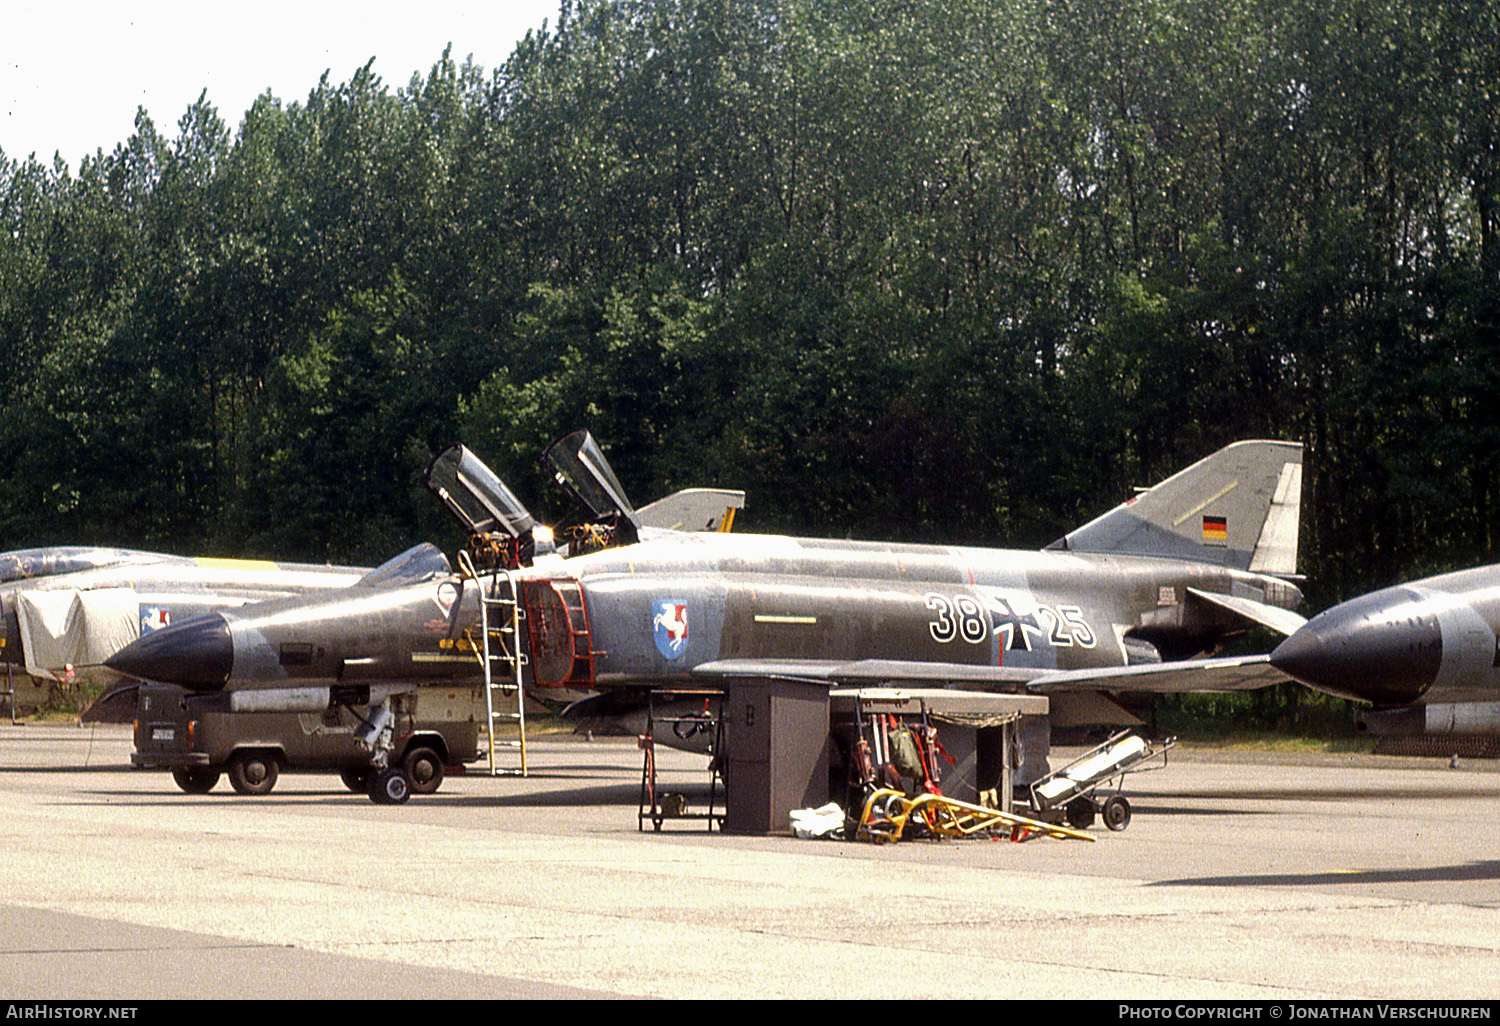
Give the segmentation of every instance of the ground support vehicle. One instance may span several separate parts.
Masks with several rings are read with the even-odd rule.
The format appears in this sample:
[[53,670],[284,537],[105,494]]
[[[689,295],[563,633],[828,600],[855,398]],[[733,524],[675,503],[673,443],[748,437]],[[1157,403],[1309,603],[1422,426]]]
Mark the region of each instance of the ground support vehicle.
[[[336,772],[351,791],[366,793],[372,777],[371,749],[359,741],[361,708],[338,707],[326,713],[233,713],[214,711],[210,704],[191,697],[183,688],[143,683],[138,692],[132,765],[141,769],[170,770],[177,785],[188,794],[208,793],[225,774],[238,794],[265,795],[273,789],[281,772]],[[410,778],[413,793],[428,794],[437,791],[447,773],[480,756],[479,736],[485,705],[477,687],[425,688],[416,713],[393,724],[394,746],[390,763],[401,766]]]

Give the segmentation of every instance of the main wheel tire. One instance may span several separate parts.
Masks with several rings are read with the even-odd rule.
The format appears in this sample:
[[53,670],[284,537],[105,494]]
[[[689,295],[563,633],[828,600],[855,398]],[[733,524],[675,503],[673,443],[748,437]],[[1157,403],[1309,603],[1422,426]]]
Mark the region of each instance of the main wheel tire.
[[372,775],[369,785],[369,797],[377,804],[400,804],[406,802],[411,794],[411,781],[402,767],[391,767]]
[[340,778],[347,789],[357,794],[366,794],[369,790],[369,785],[372,774],[371,769],[347,769],[340,772]]
[[212,790],[219,780],[221,775],[220,771],[203,768],[181,768],[172,770],[172,777],[179,788],[187,794],[205,794]]
[[1112,831],[1122,831],[1128,826],[1131,819],[1132,812],[1130,804],[1124,796],[1116,795],[1106,801],[1102,810],[1102,818],[1107,828]]
[[425,746],[416,748],[408,752],[403,762],[413,792],[424,795],[435,793],[440,787],[444,779],[444,769],[442,759],[434,749]]
[[1096,813],[1093,800],[1086,797],[1079,797],[1070,802],[1066,807],[1066,816],[1068,824],[1075,829],[1080,830],[1088,829],[1093,824]]
[[228,773],[232,787],[238,794],[259,796],[269,794],[273,789],[279,776],[279,765],[274,755],[261,751],[237,752],[228,763]]

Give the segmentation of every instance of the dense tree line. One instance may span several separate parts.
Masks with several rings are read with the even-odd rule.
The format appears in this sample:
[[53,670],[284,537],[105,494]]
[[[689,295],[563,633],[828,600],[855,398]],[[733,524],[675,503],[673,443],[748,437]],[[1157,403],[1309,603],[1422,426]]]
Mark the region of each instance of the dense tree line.
[[1238,437],[1280,437],[1308,443],[1303,548],[1311,606],[1434,569],[1494,560],[1500,484],[1500,63],[1500,8],[1438,0],[1002,0],[573,0],[492,72],[442,56],[428,75],[393,89],[365,67],[289,103],[264,94],[233,128],[204,96],[164,135],[143,112],[129,140],[70,169],[0,153],[0,546],[93,541],[175,550],[373,562],[441,527],[417,476],[432,452],[462,437],[547,515],[564,512],[534,464],[542,445],[575,426],[592,427],[638,502],[693,483],[747,488],[751,529],[1028,546],[1044,544],[1128,494]]

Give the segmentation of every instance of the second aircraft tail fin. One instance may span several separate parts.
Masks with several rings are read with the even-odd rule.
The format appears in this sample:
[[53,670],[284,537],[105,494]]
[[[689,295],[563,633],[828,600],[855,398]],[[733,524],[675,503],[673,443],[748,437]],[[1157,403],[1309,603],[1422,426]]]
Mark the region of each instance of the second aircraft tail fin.
[[1090,553],[1154,556],[1195,560],[1273,575],[1295,575],[1303,450],[1301,443],[1255,440],[1233,443],[1050,544],[1048,548]]

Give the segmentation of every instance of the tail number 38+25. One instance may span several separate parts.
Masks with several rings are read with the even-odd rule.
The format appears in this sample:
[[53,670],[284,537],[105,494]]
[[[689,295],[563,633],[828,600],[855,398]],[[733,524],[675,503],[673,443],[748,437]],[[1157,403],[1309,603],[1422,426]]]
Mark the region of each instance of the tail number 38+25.
[[[1055,647],[1073,647],[1094,648],[1098,638],[1084,619],[1079,607],[1071,605],[1048,606],[1039,604],[1031,616],[1019,617],[1008,608],[999,611],[1004,613],[1005,624],[1024,639],[1024,647],[1030,648],[1030,635],[1034,632]],[[971,595],[961,594],[952,598],[936,593],[929,593],[924,598],[925,606],[933,614],[928,624],[932,638],[939,643],[949,643],[958,640],[973,644],[980,644],[1000,628],[993,627],[983,605]]]

